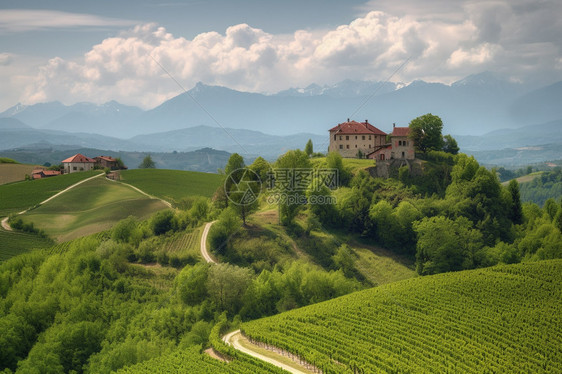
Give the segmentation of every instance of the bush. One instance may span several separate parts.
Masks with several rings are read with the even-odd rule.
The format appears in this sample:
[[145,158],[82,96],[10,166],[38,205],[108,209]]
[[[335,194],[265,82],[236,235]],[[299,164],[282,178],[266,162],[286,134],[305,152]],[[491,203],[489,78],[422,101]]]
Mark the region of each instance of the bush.
[[155,235],[161,235],[173,229],[174,212],[170,210],[166,210],[157,213],[151,220],[151,229]]

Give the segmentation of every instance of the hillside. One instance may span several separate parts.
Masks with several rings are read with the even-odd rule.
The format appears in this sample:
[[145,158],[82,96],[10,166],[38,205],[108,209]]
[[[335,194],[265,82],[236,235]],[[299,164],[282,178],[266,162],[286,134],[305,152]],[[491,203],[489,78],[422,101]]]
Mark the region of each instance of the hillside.
[[86,182],[58,197],[22,215],[21,218],[26,222],[32,222],[38,229],[42,229],[50,236],[61,242],[109,229],[117,222],[131,215],[142,219],[147,218],[155,212],[167,208],[165,204],[159,200],[149,198],[137,191],[127,186],[110,181],[103,177],[99,177]]
[[32,171],[37,167],[36,165],[24,164],[18,163],[11,159],[7,158],[0,158],[0,185],[20,181],[25,180],[26,175],[31,175]]
[[92,171],[90,172],[74,173],[55,177],[30,181],[24,181],[0,186],[0,196],[3,196],[0,200],[0,216],[6,216],[13,212],[19,212],[34,206],[39,203],[75,183],[100,173]]
[[172,202],[178,202],[183,198],[196,196],[211,197],[222,182],[222,177],[218,174],[205,173],[188,171],[153,169],[139,169],[135,170],[120,171],[121,180],[126,183],[130,184],[150,194]]
[[486,269],[443,274],[403,281],[355,293],[329,301],[243,324],[242,329],[246,335],[301,355],[308,361],[331,373],[384,371],[389,372],[429,371],[442,372],[557,372],[562,370],[561,335],[562,259],[496,267]]

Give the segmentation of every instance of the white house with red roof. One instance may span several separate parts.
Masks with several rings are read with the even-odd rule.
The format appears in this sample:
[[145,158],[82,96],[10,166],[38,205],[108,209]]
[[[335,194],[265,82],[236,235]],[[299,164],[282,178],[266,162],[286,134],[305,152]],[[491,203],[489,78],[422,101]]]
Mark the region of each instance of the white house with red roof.
[[73,156],[66,159],[62,161],[63,167],[63,172],[64,174],[76,172],[92,170],[96,164],[96,160],[85,156],[81,154],[77,154]]
[[414,143],[409,137],[409,127],[396,127],[394,124],[392,133],[388,134],[375,127],[366,120],[363,123],[347,120],[347,122],[341,123],[329,130],[330,134],[330,140],[329,151],[336,151],[346,158],[356,158],[361,157],[379,160],[402,159],[415,159]]
[[357,158],[360,153],[364,157],[375,149],[387,143],[386,138],[387,134],[366,121],[362,123],[348,120],[347,122],[341,123],[329,130],[330,134],[330,140],[329,151],[335,151],[340,153],[342,157],[351,158]]

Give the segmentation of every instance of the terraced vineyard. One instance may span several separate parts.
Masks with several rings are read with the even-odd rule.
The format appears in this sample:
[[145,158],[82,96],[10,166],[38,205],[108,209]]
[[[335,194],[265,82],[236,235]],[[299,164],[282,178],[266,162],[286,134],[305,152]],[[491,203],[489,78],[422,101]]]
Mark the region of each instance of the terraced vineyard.
[[354,372],[362,373],[373,372],[562,372],[562,260],[550,260],[431,276],[406,280],[355,293],[322,303],[244,324],[242,330],[249,337],[296,353],[325,372],[335,373]]
[[169,254],[175,254],[180,256],[185,255],[189,255],[198,256],[199,252],[199,239],[203,228],[197,228],[190,232],[181,232],[175,235],[165,242],[162,246],[163,251]]
[[185,350],[179,350],[171,354],[163,356],[132,366],[120,370],[116,373],[125,374],[133,374],[173,373],[187,373],[210,374],[223,373],[230,374],[280,373],[285,372],[271,367],[271,368],[256,364],[250,361],[239,360],[237,359],[227,363],[211,357],[208,355],[200,352],[200,347],[196,346]]
[[3,261],[20,254],[28,252],[35,249],[42,249],[51,247],[54,243],[50,239],[41,237],[35,234],[20,232],[8,232],[0,229],[0,261]]

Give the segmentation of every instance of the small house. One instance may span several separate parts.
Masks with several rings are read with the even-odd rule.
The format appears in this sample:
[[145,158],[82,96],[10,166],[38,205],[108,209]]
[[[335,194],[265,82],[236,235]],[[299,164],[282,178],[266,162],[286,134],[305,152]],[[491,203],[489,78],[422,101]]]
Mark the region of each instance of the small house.
[[86,171],[93,170],[96,163],[96,160],[85,156],[81,154],[77,154],[73,156],[66,159],[62,161],[64,174],[82,171]]

